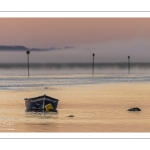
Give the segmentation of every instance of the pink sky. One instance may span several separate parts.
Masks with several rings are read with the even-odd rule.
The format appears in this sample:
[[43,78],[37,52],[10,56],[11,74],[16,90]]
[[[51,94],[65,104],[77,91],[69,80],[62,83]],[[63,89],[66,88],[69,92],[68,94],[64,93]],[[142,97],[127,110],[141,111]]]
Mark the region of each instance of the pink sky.
[[[49,47],[61,48],[67,46],[73,46],[73,49],[61,50],[50,52],[50,56],[47,56],[46,52],[42,54],[34,52],[34,56],[32,60],[36,62],[38,57],[38,62],[43,62],[43,57],[46,62],[60,62],[70,61],[77,62],[87,62],[91,56],[91,53],[96,53],[97,61],[123,61],[124,57],[126,61],[126,56],[130,54],[134,61],[149,61],[150,51],[150,19],[148,18],[35,18],[0,18],[0,45],[21,45],[30,48],[51,48]],[[13,57],[9,58],[10,61],[22,61],[23,60],[21,56],[19,52]],[[1,62],[7,59],[10,52],[5,52],[0,58]],[[16,55],[21,57],[16,60]]]

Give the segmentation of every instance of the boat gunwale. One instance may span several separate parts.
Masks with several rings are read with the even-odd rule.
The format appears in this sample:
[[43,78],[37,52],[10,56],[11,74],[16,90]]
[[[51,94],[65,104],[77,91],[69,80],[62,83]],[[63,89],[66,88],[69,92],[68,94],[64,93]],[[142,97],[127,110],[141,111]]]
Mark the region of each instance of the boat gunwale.
[[[48,98],[52,100],[59,101],[59,100],[52,97],[45,95],[40,96],[31,98],[26,98],[24,99],[25,101],[34,100],[41,98],[45,98],[44,97]],[[42,101],[42,100],[41,99],[41,101]]]

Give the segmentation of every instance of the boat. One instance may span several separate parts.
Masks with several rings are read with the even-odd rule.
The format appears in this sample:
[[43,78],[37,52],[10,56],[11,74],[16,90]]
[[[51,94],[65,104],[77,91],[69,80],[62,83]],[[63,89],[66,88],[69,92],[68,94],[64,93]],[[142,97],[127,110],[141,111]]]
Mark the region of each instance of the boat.
[[57,109],[58,101],[60,100],[51,97],[44,94],[44,95],[37,97],[30,98],[26,98],[24,99],[25,101],[26,111],[46,111],[57,112],[56,107]]

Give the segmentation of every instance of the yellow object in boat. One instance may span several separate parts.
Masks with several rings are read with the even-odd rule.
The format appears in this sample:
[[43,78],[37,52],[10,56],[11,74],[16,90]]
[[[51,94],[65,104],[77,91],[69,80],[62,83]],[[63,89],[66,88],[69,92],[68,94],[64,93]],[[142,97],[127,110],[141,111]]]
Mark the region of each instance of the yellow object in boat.
[[52,105],[53,104],[47,104],[45,107],[46,111],[49,111],[54,109]]

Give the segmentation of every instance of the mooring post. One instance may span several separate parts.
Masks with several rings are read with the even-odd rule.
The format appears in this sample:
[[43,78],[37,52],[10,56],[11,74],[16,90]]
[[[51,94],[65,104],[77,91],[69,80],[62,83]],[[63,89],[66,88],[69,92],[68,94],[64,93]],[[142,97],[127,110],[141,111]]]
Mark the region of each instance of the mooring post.
[[29,76],[29,57],[30,51],[26,51],[27,55],[28,63],[28,78]]
[[130,74],[130,56],[128,56],[128,74]]
[[94,76],[94,58],[95,54],[93,52],[93,62],[92,73]]

